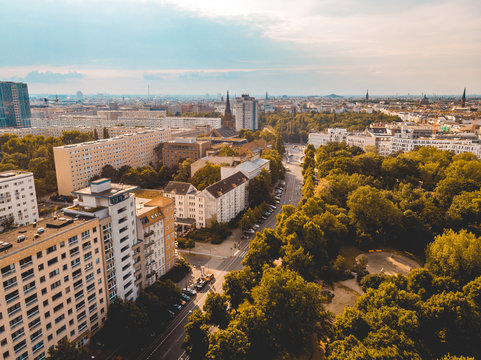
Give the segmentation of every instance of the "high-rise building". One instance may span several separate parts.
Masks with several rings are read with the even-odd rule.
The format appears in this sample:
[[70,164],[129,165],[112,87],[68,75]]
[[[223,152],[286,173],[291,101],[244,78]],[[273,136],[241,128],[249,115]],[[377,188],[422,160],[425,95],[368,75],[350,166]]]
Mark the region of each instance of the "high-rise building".
[[137,221],[135,207],[135,196],[132,192],[139,187],[112,183],[110,179],[100,179],[91,182],[90,186],[73,192],[76,197],[73,206],[64,209],[64,213],[76,216],[98,218],[101,226],[99,233],[103,246],[108,297],[110,302],[118,298],[125,300],[133,300],[137,298],[139,292],[139,288],[136,283],[135,264],[135,255],[141,251],[142,242],[137,238]]
[[461,107],[463,107],[464,109],[466,102],[466,88],[464,88],[463,94],[461,100]]
[[34,226],[25,226],[0,234],[0,268],[3,286],[0,286],[0,322],[1,342],[0,359],[45,359],[49,348],[58,344],[60,340],[66,337],[80,344],[87,342],[92,333],[99,329],[106,319],[107,313],[105,274],[102,249],[101,226],[98,219],[94,217],[87,218],[62,216],[41,220]]
[[234,112],[236,125],[235,128],[238,131],[242,129],[248,129],[254,131],[258,130],[258,121],[257,117],[258,109],[257,100],[253,97],[251,97],[247,94],[243,94],[240,98],[236,98],[234,106]]
[[29,97],[27,84],[11,82],[0,81],[0,128],[5,127],[14,127],[18,128],[31,127],[31,121],[30,123],[31,114]]
[[38,220],[38,211],[35,187],[33,173],[14,170],[9,171],[0,172],[0,224],[7,219],[13,219],[13,223],[17,225],[26,225],[34,223]]
[[229,97],[229,92],[227,91],[226,105],[224,115],[224,119],[223,126],[221,127],[232,129],[234,129],[233,117],[232,115]]

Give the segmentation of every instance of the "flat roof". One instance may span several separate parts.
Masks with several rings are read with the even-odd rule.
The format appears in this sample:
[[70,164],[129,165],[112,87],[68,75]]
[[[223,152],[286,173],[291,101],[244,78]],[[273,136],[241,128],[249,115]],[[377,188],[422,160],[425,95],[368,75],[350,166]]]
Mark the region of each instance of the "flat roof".
[[88,195],[97,197],[108,198],[124,193],[128,192],[132,192],[140,187],[136,186],[123,184],[112,183],[111,188],[101,192],[92,192],[90,186],[82,189],[73,191],[72,194],[77,195]]
[[32,175],[33,177],[33,173],[31,172],[15,170],[10,170],[6,171],[0,172],[0,181],[3,180],[12,178],[17,176],[28,175]]
[[[68,230],[72,229],[80,225],[96,220],[96,218],[76,218],[63,214],[56,219],[52,216],[38,221],[36,227],[32,225],[27,225],[10,230],[0,234],[0,242],[6,244],[10,244],[13,246],[0,253],[0,259],[4,258],[11,255],[17,251],[39,243]],[[35,237],[39,228],[43,228],[45,231],[36,238]],[[18,236],[25,236],[25,240],[17,243]]]

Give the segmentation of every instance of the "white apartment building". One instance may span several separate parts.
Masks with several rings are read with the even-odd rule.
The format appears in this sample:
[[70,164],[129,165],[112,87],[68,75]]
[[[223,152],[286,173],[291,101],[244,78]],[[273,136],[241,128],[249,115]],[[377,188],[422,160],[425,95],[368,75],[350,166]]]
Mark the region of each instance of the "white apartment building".
[[39,217],[38,212],[37,201],[33,173],[14,170],[9,171],[0,172],[0,222],[9,218],[13,218],[16,225],[26,225],[31,224],[37,221]]
[[117,297],[123,300],[136,300],[140,289],[136,285],[134,257],[139,251],[141,244],[137,236],[137,222],[135,202],[135,196],[132,192],[139,187],[111,183],[111,179],[100,179],[92,182],[90,186],[73,192],[76,197],[73,206],[63,209],[66,214],[87,217],[97,217],[102,224],[101,237],[104,246],[105,272],[106,270],[108,299],[111,303]]
[[176,223],[184,225],[189,224],[188,220],[194,220],[197,227],[202,227],[209,226],[211,221],[216,220],[219,222],[227,222],[234,218],[240,212],[247,207],[247,188],[248,178],[240,171],[208,187],[202,191],[198,191],[192,184],[180,182],[170,182],[164,189],[164,196],[174,199]]
[[235,126],[237,131],[244,129],[248,129],[254,131],[258,130],[258,106],[257,101],[254,97],[250,97],[248,94],[243,94],[240,98],[236,98],[234,103],[233,112],[235,116]]
[[105,165],[109,164],[116,168],[126,165],[133,167],[139,167],[148,165],[157,161],[157,156],[154,150],[156,146],[167,141],[169,132],[164,130],[146,130],[146,131],[119,136],[112,138],[69,145],[62,146],[54,148],[54,157],[59,195],[69,195],[75,190],[88,186],[91,178],[95,175],[100,174],[102,169]]
[[228,222],[237,216],[242,211],[248,206],[247,197],[247,190],[248,178],[241,172],[236,173],[208,187],[202,191],[203,195],[205,198],[205,215],[207,219],[214,219],[221,223]]

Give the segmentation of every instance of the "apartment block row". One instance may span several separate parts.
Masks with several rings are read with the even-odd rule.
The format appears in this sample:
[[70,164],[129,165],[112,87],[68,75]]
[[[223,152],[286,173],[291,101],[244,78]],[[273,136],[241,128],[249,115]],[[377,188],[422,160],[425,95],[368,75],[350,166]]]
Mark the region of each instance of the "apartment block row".
[[172,199],[175,204],[175,220],[177,225],[182,225],[202,227],[209,226],[213,221],[224,222],[228,222],[247,207],[248,203],[247,199],[248,191],[247,192],[248,177],[239,171],[234,174],[227,177],[199,192],[191,183],[171,181],[164,189],[164,196]]
[[134,300],[142,289],[150,285],[172,268],[175,260],[174,237],[174,204],[172,200],[158,195],[141,198],[135,196],[136,187],[111,183],[110,179],[102,179],[94,182],[88,187],[75,192],[76,198],[74,205],[64,209],[61,213],[30,225],[17,228],[0,234],[0,274],[2,281],[0,288],[0,339],[2,359],[45,359],[48,349],[66,337],[80,344],[86,343],[91,335],[99,329],[106,320],[108,305],[116,299]]
[[424,128],[406,128],[402,127],[399,132],[395,132],[390,129],[370,129],[360,133],[354,133],[350,132],[345,129],[329,129],[324,133],[310,133],[308,142],[316,147],[323,146],[331,142],[343,142],[351,146],[358,146],[365,150],[371,148],[376,148],[379,154],[385,156],[400,151],[410,151],[421,146],[432,146],[442,150],[452,151],[457,154],[470,152],[481,158],[481,140],[474,134],[464,134],[452,135],[442,134],[430,135],[433,130]]
[[152,128],[173,129],[194,128],[200,126],[206,126],[210,128],[221,128],[221,118],[182,117],[176,117],[154,116],[159,115],[157,111],[130,111],[128,112],[116,112],[116,116],[101,112],[97,115],[84,115],[70,114],[58,115],[54,118],[50,119],[40,118],[31,118],[31,126],[41,128],[55,126],[69,127],[74,126],[79,126],[95,128],[96,127],[113,127],[120,126],[133,128],[138,127]]

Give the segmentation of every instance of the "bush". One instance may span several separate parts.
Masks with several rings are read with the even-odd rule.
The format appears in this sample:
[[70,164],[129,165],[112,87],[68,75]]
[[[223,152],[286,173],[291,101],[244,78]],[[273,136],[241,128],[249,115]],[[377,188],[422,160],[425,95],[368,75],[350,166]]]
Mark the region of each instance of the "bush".
[[195,247],[195,240],[191,238],[187,237],[187,238],[180,237],[176,239],[178,248],[181,249],[191,248]]
[[191,267],[189,263],[183,258],[178,258],[175,263],[174,267],[167,273],[161,277],[161,281],[164,281],[169,279],[173,281],[173,282],[177,282],[181,280],[191,271]]

